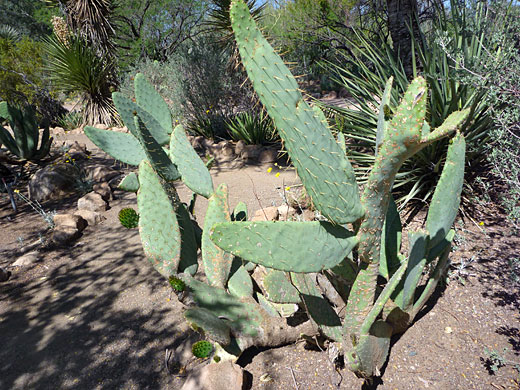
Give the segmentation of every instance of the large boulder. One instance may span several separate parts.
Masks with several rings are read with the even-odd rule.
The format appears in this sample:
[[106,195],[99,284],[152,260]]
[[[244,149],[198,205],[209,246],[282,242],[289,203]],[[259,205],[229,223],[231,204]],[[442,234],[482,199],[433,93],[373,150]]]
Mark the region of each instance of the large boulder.
[[71,193],[76,192],[76,184],[79,179],[78,175],[79,175],[78,169],[73,165],[64,163],[57,163],[59,164],[47,166],[37,171],[31,178],[28,184],[28,188],[29,198],[34,201],[41,202],[52,199],[60,199]]

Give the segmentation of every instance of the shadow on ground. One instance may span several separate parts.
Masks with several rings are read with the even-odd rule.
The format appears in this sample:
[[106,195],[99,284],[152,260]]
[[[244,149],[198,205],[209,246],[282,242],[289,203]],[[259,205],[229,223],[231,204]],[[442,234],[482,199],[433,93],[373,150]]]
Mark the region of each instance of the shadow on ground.
[[184,329],[178,310],[169,301],[169,290],[159,275],[154,273],[144,259],[137,232],[131,230],[122,241],[120,227],[102,225],[72,248],[50,253],[53,258],[44,259],[39,266],[49,268],[50,272],[25,281],[15,275],[8,283],[0,285],[0,333],[2,341],[0,351],[0,389],[117,389],[164,389],[173,386],[174,378],[168,375],[164,369],[163,360],[165,349],[170,348],[176,338]]

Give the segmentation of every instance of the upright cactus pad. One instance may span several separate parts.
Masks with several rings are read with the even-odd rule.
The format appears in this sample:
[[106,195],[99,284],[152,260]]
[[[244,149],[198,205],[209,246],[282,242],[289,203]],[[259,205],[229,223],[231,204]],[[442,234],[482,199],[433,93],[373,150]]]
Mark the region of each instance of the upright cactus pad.
[[246,4],[241,1],[232,1],[230,11],[232,25],[243,63],[261,101],[274,122],[303,183],[316,208],[331,221],[342,223],[354,222],[364,214],[359,198],[358,188],[352,167],[330,131],[325,117],[319,108],[309,106],[299,91],[297,82],[283,62],[257,28]]
[[121,209],[118,215],[119,220],[122,226],[126,227],[126,228],[130,229],[138,227],[139,217],[139,216],[135,210],[131,208],[124,208],[122,209]]
[[141,239],[145,254],[157,271],[167,278],[175,274],[179,266],[181,249],[181,234],[175,211],[175,205],[178,200],[173,197],[163,186],[167,185],[155,172],[148,161],[144,161],[140,163],[139,172],[139,179],[140,187],[137,196],[137,200],[140,213],[139,226]]

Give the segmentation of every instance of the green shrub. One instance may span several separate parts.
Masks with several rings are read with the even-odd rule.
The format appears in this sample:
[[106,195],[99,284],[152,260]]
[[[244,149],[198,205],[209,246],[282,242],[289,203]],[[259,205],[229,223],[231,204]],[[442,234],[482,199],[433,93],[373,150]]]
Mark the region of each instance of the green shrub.
[[0,37],[0,99],[16,104],[35,104],[35,99],[36,91],[33,85],[44,86],[43,77],[42,60],[42,44],[25,36],[18,40],[8,39]]
[[[485,154],[490,164],[493,175],[506,185],[507,190],[500,189],[499,199],[509,218],[516,228],[520,230],[520,204],[518,200],[520,195],[520,159],[517,154],[520,149],[520,15],[519,9],[509,8],[508,2],[499,2],[485,8],[481,5],[474,11],[487,14],[484,26],[472,25],[467,26],[469,33],[480,36],[483,53],[476,59],[468,59],[459,51],[453,50],[447,37],[442,35],[437,36],[438,43],[444,47],[448,55],[456,61],[458,70],[456,75],[461,83],[473,85],[480,90],[485,91],[485,102],[489,107],[494,123],[489,129],[489,135],[485,150]],[[483,181],[485,189],[493,185]]]
[[176,54],[171,56],[166,62],[145,60],[135,66],[123,79],[121,83],[121,92],[133,97],[133,74],[139,72],[144,74],[164,97],[175,119],[183,122],[191,133],[204,135],[209,138],[220,137],[225,137],[227,133],[226,120],[232,113],[233,107],[242,112],[248,110],[252,107],[252,96],[247,88],[240,88],[243,80],[237,72],[229,66],[230,52],[219,45],[211,35],[204,35],[199,37],[194,41],[180,47]]
[[[396,57],[389,43],[374,45],[363,33],[358,32],[357,39],[359,43],[350,42],[353,58],[345,58],[345,67],[327,66],[330,70],[336,72],[338,80],[348,91],[353,100],[353,108],[331,108],[331,114],[335,119],[337,130],[343,132],[350,141],[349,156],[355,164],[358,180],[362,183],[366,181],[367,174],[374,161],[378,115],[377,110],[386,81],[390,77],[394,78],[394,89],[386,109],[386,116],[391,115],[398,102],[398,96],[405,91],[409,83],[402,65]],[[465,194],[471,193],[474,179],[481,171],[493,126],[493,121],[489,103],[486,99],[487,91],[468,82],[461,82],[454,69],[455,63],[434,35],[420,43],[414,42],[420,63],[414,64],[414,75],[423,74],[431,91],[428,97],[429,107],[427,119],[432,128],[440,125],[452,112],[465,108],[471,109],[470,117],[461,128],[468,144],[465,180]],[[394,188],[399,194],[398,202],[403,206],[410,201],[421,208],[432,195],[435,184],[439,179],[448,146],[448,140],[443,140],[424,149],[406,161],[398,174]],[[432,30],[440,32],[449,38],[446,42],[450,50],[462,54],[467,61],[477,61],[485,54],[478,34],[470,33],[470,28],[482,28],[486,15],[478,13],[472,15],[452,4],[452,13],[448,15],[441,14],[435,22]],[[488,49],[498,51],[497,45]]]
[[270,117],[265,115],[263,111],[258,114],[256,113],[243,112],[236,115],[227,122],[229,134],[233,140],[237,141],[241,140],[250,145],[259,144],[265,144],[273,141],[276,139],[276,135],[274,125]]

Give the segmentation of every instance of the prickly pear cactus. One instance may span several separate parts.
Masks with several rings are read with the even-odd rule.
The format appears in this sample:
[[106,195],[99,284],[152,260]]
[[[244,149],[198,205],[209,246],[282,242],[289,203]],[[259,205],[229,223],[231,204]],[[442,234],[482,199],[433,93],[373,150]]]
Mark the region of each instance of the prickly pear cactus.
[[122,208],[118,214],[118,216],[119,220],[122,226],[126,227],[128,229],[136,228],[138,225],[139,220],[139,216],[135,210],[131,208]]
[[[121,186],[137,192],[140,234],[146,256],[152,264],[186,300],[185,320],[215,343],[215,360],[236,356],[251,346],[274,346],[295,341],[302,334],[321,333],[341,346],[350,370],[368,380],[377,375],[388,356],[391,336],[406,330],[431,296],[448,265],[453,235],[451,228],[458,210],[464,174],[465,142],[458,129],[468,116],[468,111],[454,112],[438,129],[431,129],[426,120],[427,84],[421,76],[412,81],[398,106],[388,108],[392,84],[390,78],[382,96],[377,131],[376,159],[363,192],[359,190],[350,162],[344,136],[334,137],[321,110],[305,102],[290,71],[261,34],[242,0],[233,0],[230,9],[232,25],[243,63],[261,101],[274,121],[291,159],[321,218],[312,222],[248,222],[244,205],[240,205],[230,214],[227,186],[222,185],[215,189],[207,168],[190,146],[182,127],[173,128],[167,107],[155,90],[142,76],[136,77],[136,103],[116,92],[114,102],[130,134],[116,133],[87,127],[84,132],[100,147],[114,157],[139,167],[139,173],[125,179]],[[396,174],[405,160],[428,145],[448,135],[452,137],[445,163],[423,229],[408,232],[410,245],[408,254],[401,251],[402,224],[391,194]],[[210,199],[202,233],[189,214],[197,194]],[[311,320],[296,327],[289,326],[284,316],[293,314],[300,307],[306,309]],[[189,207],[180,201],[174,184],[181,179],[194,193]],[[268,268],[263,281],[254,281],[250,273],[256,264]],[[208,282],[193,277],[198,268],[198,248],[202,256],[201,264]],[[202,346],[196,350],[202,356]]]
[[[398,107],[389,110],[388,104],[392,83],[390,78],[383,95],[378,123],[376,160],[364,190],[360,196],[343,142],[340,146],[331,133],[323,113],[303,100],[295,80],[283,62],[260,33],[242,0],[233,0],[230,10],[233,28],[244,66],[262,103],[274,121],[290,157],[306,189],[317,209],[330,222],[223,222],[213,225],[211,238],[217,246],[247,261],[290,273],[293,286],[298,290],[312,319],[324,334],[334,340],[342,340],[349,367],[356,375],[367,378],[377,375],[387,358],[391,336],[406,329],[431,295],[447,265],[452,236],[450,229],[458,210],[463,179],[465,146],[464,137],[456,131],[470,113],[466,110],[452,113],[439,128],[432,130],[426,121],[427,85],[421,76],[411,82]],[[401,224],[391,193],[396,174],[405,160],[428,145],[454,133],[440,180],[434,194],[424,230],[409,232],[411,247],[408,255],[401,254]],[[329,269],[325,274],[339,297],[348,297],[343,323],[338,327],[339,319],[318,287],[312,273]],[[420,294],[417,293],[423,271],[428,267],[432,271]],[[387,280],[381,291],[377,282],[380,275]],[[347,222],[355,222],[351,231]]]

